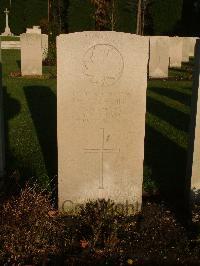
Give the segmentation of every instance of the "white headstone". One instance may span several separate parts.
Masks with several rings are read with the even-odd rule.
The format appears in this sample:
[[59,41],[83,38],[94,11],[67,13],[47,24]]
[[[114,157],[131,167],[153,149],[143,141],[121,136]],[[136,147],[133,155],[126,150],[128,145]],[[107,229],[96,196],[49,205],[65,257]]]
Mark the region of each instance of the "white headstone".
[[200,190],[200,42],[198,39],[197,44],[195,56],[195,71],[192,94],[191,113],[190,138],[189,147],[188,165],[187,170],[187,178],[189,181],[191,177],[191,186],[192,190]]
[[39,26],[33,26],[33,28],[28,28],[26,29],[26,33],[33,33],[40,34],[42,39],[42,58],[43,62],[47,57],[48,53],[48,35],[46,34],[41,34],[41,28],[40,30]]
[[37,34],[23,33],[25,34],[20,35],[21,47],[21,68],[22,76],[29,75],[42,75],[42,40],[41,35]]
[[[0,178],[2,178],[4,176],[5,172],[5,148],[4,129],[3,109],[3,96],[2,79],[2,73],[1,56],[1,45],[0,46]],[[0,184],[2,183],[0,179]],[[0,40],[0,45],[1,43],[1,41]]]
[[27,28],[26,31],[26,33],[33,33],[33,29],[31,28]]
[[130,204],[133,208],[130,212],[135,212],[140,209],[142,200],[142,193],[145,123],[148,51],[148,38],[131,36],[131,34],[112,32],[82,32],[58,36],[57,41],[57,75],[58,79],[57,92],[57,116],[58,122],[57,126],[58,140],[58,162],[59,166],[58,179],[59,208],[64,210],[76,208],[77,204],[82,204],[89,200],[110,199],[119,204]]
[[182,37],[183,41],[182,56],[182,62],[189,62],[189,58],[191,51],[191,42],[190,37]]
[[195,47],[196,42],[198,38],[196,37],[190,37],[189,41],[190,40],[189,56],[194,57]]
[[176,67],[180,68],[181,67],[182,59],[182,50],[183,42],[182,38],[178,37],[170,37],[170,67]]
[[40,26],[33,26],[33,29],[38,30],[39,29],[40,31]]
[[170,50],[170,41],[169,37],[165,36],[151,36],[150,39],[150,47],[149,66],[149,77],[154,78],[166,78],[168,77],[168,73]]
[[28,28],[26,29],[26,33],[32,33],[41,34],[41,30],[39,26],[33,26],[33,28]]

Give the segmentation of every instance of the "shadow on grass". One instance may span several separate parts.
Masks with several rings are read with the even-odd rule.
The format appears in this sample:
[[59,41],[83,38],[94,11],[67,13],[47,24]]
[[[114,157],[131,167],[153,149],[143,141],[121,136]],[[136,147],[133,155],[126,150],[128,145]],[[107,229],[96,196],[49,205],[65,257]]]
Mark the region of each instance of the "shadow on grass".
[[177,74],[175,75],[180,75],[184,77],[184,76],[186,77],[191,74],[193,69],[192,68],[191,66],[186,66],[188,65],[184,66],[186,68],[172,68],[174,67],[169,68],[169,72],[172,73]]
[[16,60],[18,68],[19,68],[20,71],[21,69],[21,60]]
[[[58,170],[57,155],[57,129],[56,106],[56,96],[49,87],[43,86],[24,86],[24,91],[32,118],[34,123],[37,134],[38,139],[42,151],[45,164],[49,179],[52,183],[51,190],[52,188],[55,195],[57,188],[57,182],[56,178]],[[54,195],[56,197],[58,196]]]
[[147,110],[152,114],[157,116],[163,120],[169,123],[178,129],[183,131],[188,132],[188,129],[190,118],[189,114],[185,114],[185,113],[179,111],[167,106],[160,102],[150,98],[149,96],[147,99]]
[[165,87],[159,88],[161,87],[152,87],[148,90],[159,94],[163,96],[169,97],[171,99],[176,100],[182,103],[187,106],[190,106],[191,104],[191,95],[189,90],[185,91],[187,90],[184,91],[184,88],[182,92],[180,91],[173,90]]
[[[145,145],[145,158],[144,163],[150,167],[152,172],[152,179],[156,184],[159,189],[162,198],[166,201],[181,220],[185,218],[185,216],[189,214],[189,204],[188,200],[189,196],[187,191],[189,191],[188,184],[189,184],[186,180],[187,149],[187,136],[186,132],[188,131],[190,119],[190,115],[181,112],[171,108],[162,103],[148,97],[147,98],[147,109]],[[176,97],[176,100],[185,100],[189,105],[190,101],[190,95],[184,98],[182,98],[181,94],[174,91],[166,90],[163,88],[153,88],[154,91],[161,93],[170,97]],[[151,116],[156,119],[155,124],[154,121],[150,121]]]
[[[2,188],[6,191],[3,192],[7,194],[7,197],[13,193],[17,193],[16,189],[17,183],[21,181],[22,180],[17,179],[17,176],[13,176],[14,171],[20,167],[17,166],[21,165],[18,158],[15,157],[11,148],[9,138],[9,120],[13,118],[19,114],[21,110],[21,106],[19,101],[11,97],[9,93],[7,92],[7,88],[3,86],[3,94],[4,112],[4,116],[5,136],[5,149],[6,169],[6,173],[4,185],[6,185]],[[29,173],[29,170],[25,167],[27,166],[23,166],[23,169],[19,169],[24,173]]]
[[193,59],[190,57],[188,62],[182,62],[182,64],[181,68],[188,67],[189,67],[193,68],[194,66],[194,57]]
[[160,190],[161,195],[168,203],[173,205],[175,211],[180,211],[184,208],[187,207],[184,196],[187,188],[185,179],[186,169],[187,151],[171,141],[164,136],[153,128],[149,126],[147,121],[146,127],[145,146],[145,164],[151,167],[152,173],[152,178],[155,182]]

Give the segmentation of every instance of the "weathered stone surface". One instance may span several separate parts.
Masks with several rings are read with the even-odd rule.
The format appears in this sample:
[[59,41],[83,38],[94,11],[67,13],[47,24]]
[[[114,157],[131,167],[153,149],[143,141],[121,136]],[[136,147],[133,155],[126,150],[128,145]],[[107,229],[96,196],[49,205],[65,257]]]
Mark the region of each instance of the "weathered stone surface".
[[182,62],[189,62],[189,58],[191,47],[191,42],[190,37],[182,37],[183,42],[182,57]]
[[151,36],[150,39],[150,47],[149,66],[149,77],[154,78],[164,78],[168,77],[169,58],[170,54],[170,40],[168,36]]
[[32,33],[41,34],[41,30],[39,26],[33,26],[33,28],[28,28],[26,29],[26,33]]
[[189,56],[193,57],[194,55],[195,50],[195,46],[196,42],[198,39],[197,37],[190,37],[189,40],[190,41],[189,48]]
[[182,50],[183,42],[182,38],[178,37],[170,37],[170,67],[179,67],[179,68],[181,67],[182,59]]
[[145,120],[146,102],[147,74],[148,50],[148,38],[132,36],[131,34],[112,32],[84,32],[75,34],[60,35],[57,39],[57,72],[58,76],[57,97],[57,109],[58,157],[59,166],[58,177],[59,208],[64,210],[74,208],[78,204],[82,204],[89,200],[96,200],[101,198],[114,200],[117,204],[125,204],[133,212],[139,211],[142,200],[143,165],[144,151]]
[[192,109],[190,131],[189,153],[188,159],[187,176],[187,180],[191,180],[191,188],[194,190],[199,190],[200,188],[200,42],[198,39],[197,44],[195,58],[195,72],[193,85],[192,96],[192,102],[191,107]]
[[21,71],[23,76],[28,75],[42,75],[42,39],[40,34],[34,34],[27,33],[20,35],[21,49]]
[[[2,80],[2,73],[1,56],[1,40],[0,42],[0,178],[2,178],[4,176],[5,172],[5,146],[4,131],[4,127],[3,110],[3,97]],[[1,187],[2,180],[0,180],[0,185]]]
[[47,57],[48,53],[48,35],[46,34],[41,34],[41,28],[40,30],[39,26],[33,26],[33,28],[27,28],[26,33],[33,33],[40,34],[40,35],[42,39],[42,58],[43,62]]

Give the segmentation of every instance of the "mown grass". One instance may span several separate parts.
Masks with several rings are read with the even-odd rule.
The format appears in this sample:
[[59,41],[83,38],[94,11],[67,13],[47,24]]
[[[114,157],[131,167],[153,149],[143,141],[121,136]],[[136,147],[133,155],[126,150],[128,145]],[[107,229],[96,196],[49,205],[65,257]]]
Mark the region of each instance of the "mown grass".
[[189,63],[183,63],[181,69],[169,69],[169,80],[151,80],[148,82],[147,99],[146,129],[145,146],[145,163],[151,170],[151,177],[155,185],[159,190],[162,196],[166,199],[172,202],[173,206],[181,209],[186,196],[185,191],[188,191],[188,183],[186,179],[186,171],[188,146],[191,103],[192,88],[193,68],[194,61],[191,57]]
[[[10,78],[9,73],[13,71],[19,71],[20,67],[20,51],[7,51],[6,49],[3,53],[3,78],[6,126],[6,147],[7,167],[9,172],[19,169],[22,178],[33,177],[38,178],[42,183],[46,184],[57,172],[56,124],[56,81],[55,77],[50,79],[38,79]],[[168,81],[164,80],[152,80],[148,82],[147,99],[146,129],[145,146],[145,158],[144,165],[153,184],[159,189],[162,194],[170,198],[175,197],[181,201],[186,182],[185,177],[186,161],[188,141],[188,130],[190,119],[190,107],[192,80],[178,81],[172,80]],[[175,70],[181,75],[191,75],[191,68],[191,64],[183,65],[182,70]],[[53,77],[56,68],[45,67],[43,72],[47,73],[51,72]],[[175,72],[170,69],[170,76],[173,77]],[[190,69],[185,72],[185,69],[188,65]]]
[[20,39],[20,37],[18,36],[0,36],[0,40],[3,41],[19,41]]
[[[48,183],[53,176],[57,174],[57,163],[56,140],[56,79],[41,79],[9,78],[10,71],[11,72],[20,70],[20,51],[10,50],[4,50],[2,55],[3,67],[3,81],[4,97],[5,113],[6,135],[6,151],[8,174],[17,169],[18,169],[22,177],[23,178],[36,177],[44,184]],[[48,72],[48,67],[46,67],[44,72]]]

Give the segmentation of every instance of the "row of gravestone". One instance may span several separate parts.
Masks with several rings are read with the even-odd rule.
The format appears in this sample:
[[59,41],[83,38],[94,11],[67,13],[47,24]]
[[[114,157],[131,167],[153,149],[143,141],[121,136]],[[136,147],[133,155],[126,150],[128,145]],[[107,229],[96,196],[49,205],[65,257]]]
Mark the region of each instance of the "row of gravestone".
[[150,47],[149,70],[149,76],[153,78],[167,78],[168,76],[168,68],[171,67],[175,67],[180,68],[183,61],[184,62],[188,62],[190,56],[194,56],[194,49],[197,38],[195,37],[176,37],[158,36],[154,36],[149,38],[150,40]]
[[[190,56],[194,56],[194,49],[195,43],[197,38],[193,37],[178,37],[157,36],[153,36],[149,37],[144,37],[149,40],[149,65],[148,69],[149,77],[154,78],[168,78],[168,67],[181,67],[181,62],[188,62]],[[21,35],[21,57],[22,75],[42,75],[42,60],[46,59],[48,51],[48,36],[44,34],[41,35],[41,31],[38,27],[34,26],[33,29],[27,29],[27,33]],[[39,33],[40,37],[36,34]],[[34,53],[30,52],[34,50]],[[42,43],[41,40],[41,36],[42,38]]]
[[[143,167],[145,126],[147,74],[149,56],[149,38],[126,33],[108,32],[83,32],[61,35],[57,39],[57,125],[58,147],[58,193],[59,209],[78,211],[79,204],[85,203],[87,200],[108,199],[114,200],[121,211],[136,212],[141,209],[142,199]],[[26,64],[36,65],[38,59],[37,51],[41,50],[38,34],[27,34],[21,36],[22,48],[22,61],[27,53]],[[194,139],[196,115],[196,108],[198,89],[198,82],[196,82],[193,91],[197,91],[193,96],[193,119],[191,125],[191,143],[188,162],[192,161],[193,149],[195,145],[194,162],[196,162],[197,174],[192,180],[198,180],[193,184],[197,189],[200,185],[199,179],[200,159],[198,141],[198,136],[194,145]],[[199,73],[200,60],[198,55],[197,72]],[[188,164],[188,173],[190,173],[192,163]],[[200,127],[197,120],[197,133]],[[199,74],[196,78],[199,82]]]

